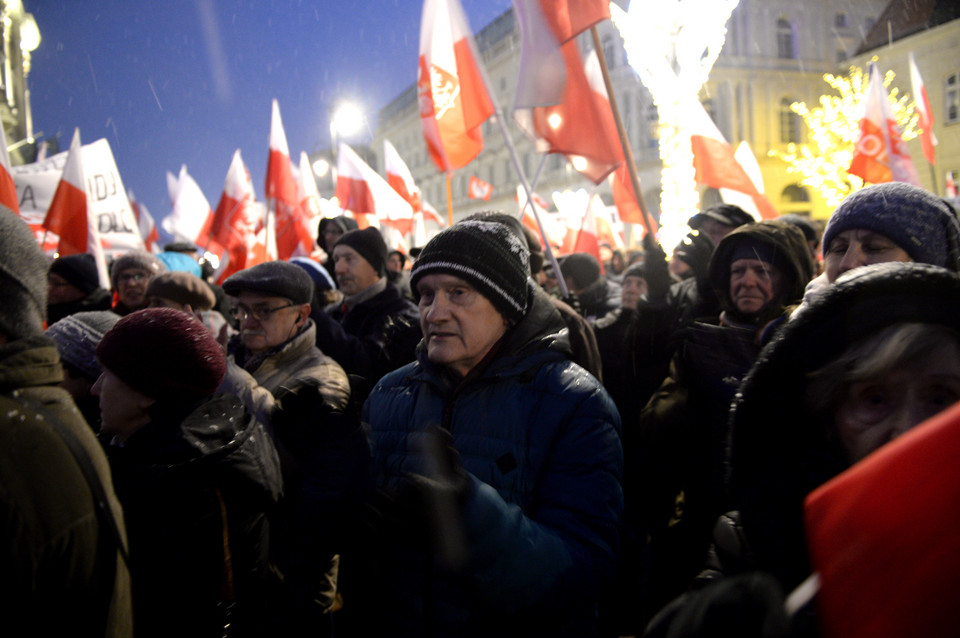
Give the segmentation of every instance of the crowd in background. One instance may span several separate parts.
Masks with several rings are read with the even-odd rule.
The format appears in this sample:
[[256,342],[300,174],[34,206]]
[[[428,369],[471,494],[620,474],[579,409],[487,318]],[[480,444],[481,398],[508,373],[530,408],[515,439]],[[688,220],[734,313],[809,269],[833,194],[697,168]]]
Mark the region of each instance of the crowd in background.
[[[267,262],[235,273],[218,286],[194,245],[176,242],[159,254],[136,251],[116,256],[110,265],[110,290],[100,288],[92,255],[45,257],[23,220],[0,209],[0,498],[4,543],[0,558],[0,600],[10,635],[213,636],[761,636],[838,635],[835,623],[861,617],[854,630],[880,623],[892,636],[945,621],[955,593],[956,547],[916,540],[918,524],[879,502],[872,519],[844,522],[860,492],[930,467],[949,467],[949,445],[924,446],[925,439],[958,430],[955,410],[916,429],[960,399],[960,222],[949,203],[912,185],[870,185],[843,200],[824,227],[794,214],[760,222],[732,204],[713,206],[690,217],[690,232],[669,258],[649,234],[641,250],[561,255],[556,272],[538,236],[509,214],[480,212],[447,228],[410,255],[388,250],[381,233],[346,216],[321,220],[317,242],[325,258]],[[882,561],[886,579],[910,584],[911,595],[872,599],[869,588],[838,587],[839,580],[869,573]],[[919,478],[900,499],[951,510],[935,493],[956,493],[956,475]],[[842,523],[857,537],[890,528],[879,555],[831,551],[841,534],[823,530]]]

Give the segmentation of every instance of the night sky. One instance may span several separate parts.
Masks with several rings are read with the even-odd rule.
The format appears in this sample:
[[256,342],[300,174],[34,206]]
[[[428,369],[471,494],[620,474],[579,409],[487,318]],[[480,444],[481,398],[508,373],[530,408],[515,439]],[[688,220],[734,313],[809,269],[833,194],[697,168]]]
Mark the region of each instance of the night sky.
[[[418,0],[176,0],[167,2],[115,0],[24,0],[25,10],[34,13],[43,40],[34,55],[29,80],[36,138],[58,137],[61,150],[67,150],[74,127],[79,127],[84,144],[105,137],[110,143],[126,188],[144,202],[158,222],[170,209],[165,172],[177,173],[183,163],[215,208],[233,151],[239,147],[261,200],[269,145],[270,100],[278,99],[292,158],[329,146],[328,110],[345,97],[361,103],[373,129],[378,110],[415,81],[422,2]],[[509,0],[461,0],[472,29],[478,31],[511,6]]]

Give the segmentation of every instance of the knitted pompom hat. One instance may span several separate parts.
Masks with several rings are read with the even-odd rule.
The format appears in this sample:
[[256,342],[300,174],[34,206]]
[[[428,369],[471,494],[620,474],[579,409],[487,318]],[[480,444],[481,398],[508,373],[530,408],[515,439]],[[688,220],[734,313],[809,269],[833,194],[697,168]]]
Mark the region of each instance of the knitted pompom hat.
[[508,321],[515,323],[524,316],[529,306],[527,281],[529,276],[529,252],[524,241],[503,224],[492,222],[470,220],[460,222],[438,234],[425,245],[413,267],[411,274],[411,286],[415,299],[419,301],[417,284],[424,275],[437,273],[450,274],[468,282],[489,300]]
[[222,349],[208,329],[193,316],[183,311],[165,308],[148,308],[127,315],[105,334],[96,351],[97,357],[103,367],[114,374],[134,389],[151,398],[178,402],[203,398],[215,393],[226,371],[226,362]]

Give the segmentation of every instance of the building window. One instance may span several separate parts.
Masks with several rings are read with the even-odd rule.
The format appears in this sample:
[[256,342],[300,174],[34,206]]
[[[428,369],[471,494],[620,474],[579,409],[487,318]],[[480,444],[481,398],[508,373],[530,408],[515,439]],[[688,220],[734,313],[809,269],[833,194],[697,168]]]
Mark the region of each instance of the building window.
[[797,184],[792,184],[785,187],[781,194],[781,201],[780,210],[784,215],[789,213],[807,216],[811,215],[810,195],[806,188]]
[[876,18],[872,17],[867,17],[864,22],[865,33],[869,33],[873,28],[876,22]]
[[793,26],[788,19],[780,18],[777,22],[777,43],[778,57],[782,59],[792,59],[796,58],[795,41]]
[[834,27],[837,29],[847,29],[849,25],[847,15],[846,13],[836,13],[834,20]]
[[945,123],[955,123],[960,121],[960,73],[948,76],[945,85]]
[[796,101],[789,98],[782,98],[780,105],[780,134],[781,142],[786,144],[793,143],[797,144],[801,142],[801,128],[802,124],[800,116],[791,109],[791,105]]

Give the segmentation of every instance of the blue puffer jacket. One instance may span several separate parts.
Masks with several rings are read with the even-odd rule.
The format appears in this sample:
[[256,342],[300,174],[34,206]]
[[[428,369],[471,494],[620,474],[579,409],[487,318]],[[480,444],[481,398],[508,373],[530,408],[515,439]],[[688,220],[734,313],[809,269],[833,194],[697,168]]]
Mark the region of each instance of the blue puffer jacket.
[[460,518],[468,555],[466,565],[455,573],[437,566],[425,543],[411,543],[400,534],[386,530],[383,549],[387,560],[381,571],[388,585],[385,595],[391,635],[483,636],[542,635],[592,636],[600,590],[612,577],[623,504],[621,487],[622,453],[618,412],[597,379],[569,360],[562,320],[542,292],[532,289],[533,303],[527,315],[508,332],[495,357],[480,374],[457,387],[420,351],[417,361],[382,378],[365,404],[364,421],[369,424],[377,486],[388,493],[399,484],[404,472],[426,473],[418,441],[429,426],[447,427],[472,484]]

